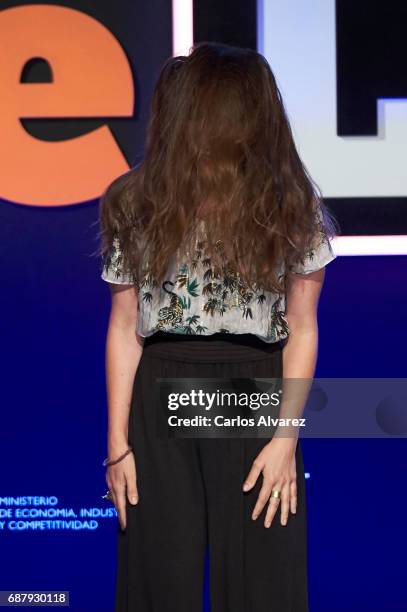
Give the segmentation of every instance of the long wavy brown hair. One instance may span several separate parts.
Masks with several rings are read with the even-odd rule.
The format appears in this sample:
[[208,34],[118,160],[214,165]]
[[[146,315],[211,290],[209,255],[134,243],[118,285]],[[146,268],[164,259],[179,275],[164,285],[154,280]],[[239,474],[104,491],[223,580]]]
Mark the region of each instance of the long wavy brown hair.
[[281,263],[286,270],[302,261],[323,232],[331,238],[337,231],[336,221],[323,202],[320,190],[310,176],[297,151],[279,88],[267,60],[255,51],[222,44],[205,42],[195,45],[188,56],[171,57],[164,64],[153,94],[143,161],[109,185],[102,197],[100,208],[101,253],[104,258],[116,236],[119,240],[124,270],[140,278],[146,270],[161,283],[175,253],[188,253],[189,242],[204,223],[206,243],[215,269],[222,269],[226,261],[251,288],[255,285],[279,292],[284,291],[286,277],[279,274]]

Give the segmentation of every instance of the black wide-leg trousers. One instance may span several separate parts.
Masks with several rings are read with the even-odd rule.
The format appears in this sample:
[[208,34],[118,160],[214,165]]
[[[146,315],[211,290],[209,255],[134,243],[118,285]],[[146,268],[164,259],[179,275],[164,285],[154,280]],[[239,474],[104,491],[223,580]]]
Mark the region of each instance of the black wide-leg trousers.
[[254,459],[267,442],[266,438],[159,438],[156,430],[155,387],[157,378],[232,378],[269,378],[282,376],[282,349],[280,343],[268,344],[250,334],[235,335],[219,334],[201,337],[159,332],[145,339],[144,349],[135,378],[129,421],[129,443],[133,446],[136,462],[139,503],[133,507],[127,500],[127,528],[123,531],[118,528],[116,595],[115,612],[202,612],[205,553],[209,549],[210,574],[209,579],[211,612],[307,612],[307,543],[305,485],[302,452],[299,442],[296,451],[298,502],[296,515],[290,513],[286,527],[280,524],[280,504],[269,529],[264,527],[265,509],[255,522],[251,516],[262,482],[262,475],[251,492],[243,493],[242,486]]

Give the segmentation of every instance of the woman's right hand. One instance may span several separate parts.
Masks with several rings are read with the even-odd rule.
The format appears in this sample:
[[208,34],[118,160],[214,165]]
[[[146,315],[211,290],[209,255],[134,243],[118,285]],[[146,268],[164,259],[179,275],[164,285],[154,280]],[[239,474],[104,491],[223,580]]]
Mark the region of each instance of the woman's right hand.
[[106,481],[110,491],[112,492],[113,502],[118,513],[120,526],[124,530],[126,527],[126,496],[132,505],[137,504],[139,499],[137,485],[136,465],[134,453],[130,452],[127,456],[118,463],[107,467],[106,474]]

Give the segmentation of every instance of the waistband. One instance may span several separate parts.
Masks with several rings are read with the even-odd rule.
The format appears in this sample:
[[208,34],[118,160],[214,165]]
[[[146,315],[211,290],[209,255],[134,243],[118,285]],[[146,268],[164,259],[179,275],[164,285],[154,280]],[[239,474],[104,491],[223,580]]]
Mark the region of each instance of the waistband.
[[148,356],[181,361],[198,362],[239,362],[268,359],[272,355],[282,350],[281,342],[268,343],[253,334],[246,333],[242,334],[237,334],[218,332],[208,335],[188,335],[160,330],[145,338],[144,342],[143,353]]

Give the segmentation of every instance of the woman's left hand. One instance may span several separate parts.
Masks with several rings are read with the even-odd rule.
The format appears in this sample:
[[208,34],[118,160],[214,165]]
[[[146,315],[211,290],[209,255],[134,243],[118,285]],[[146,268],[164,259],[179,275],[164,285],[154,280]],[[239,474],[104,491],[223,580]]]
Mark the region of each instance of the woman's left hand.
[[[243,486],[243,492],[252,490],[262,472],[263,478],[263,483],[251,517],[255,521],[268,503],[264,525],[269,528],[277,510],[279,502],[281,505],[281,524],[286,525],[290,511],[296,513],[297,499],[296,467],[295,452],[297,439],[290,438],[274,437],[262,450],[255,459]],[[280,491],[281,499],[271,497],[273,491]]]

